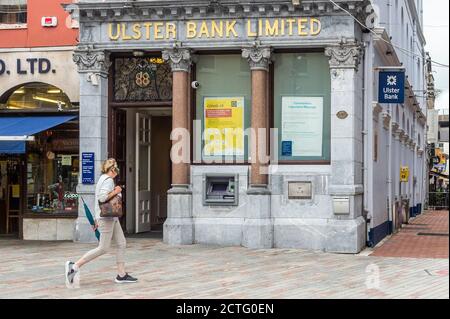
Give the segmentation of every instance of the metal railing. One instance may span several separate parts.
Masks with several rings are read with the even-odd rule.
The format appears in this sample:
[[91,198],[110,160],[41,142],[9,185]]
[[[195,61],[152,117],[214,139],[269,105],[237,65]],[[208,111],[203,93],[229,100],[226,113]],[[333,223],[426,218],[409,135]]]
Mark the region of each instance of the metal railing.
[[449,207],[449,192],[430,192],[428,195],[428,209],[433,210],[447,210]]

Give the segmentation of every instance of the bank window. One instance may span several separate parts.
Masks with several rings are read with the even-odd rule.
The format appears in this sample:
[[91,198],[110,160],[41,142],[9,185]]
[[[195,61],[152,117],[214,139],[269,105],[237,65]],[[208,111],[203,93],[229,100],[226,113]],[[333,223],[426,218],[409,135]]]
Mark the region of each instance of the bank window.
[[330,161],[330,100],[331,84],[328,60],[323,53],[284,53],[274,55],[274,127],[278,129],[278,158],[282,161]]
[[115,102],[170,102],[172,99],[172,72],[169,64],[160,57],[143,57],[141,58],[115,58],[114,63],[115,72],[114,73],[114,93],[113,98]]
[[22,26],[27,23],[27,0],[0,0],[0,27]]
[[196,92],[196,119],[200,121],[202,137],[194,136],[197,144],[201,139],[202,160],[219,163],[223,161],[232,162],[244,162],[248,157],[248,140],[245,134],[245,130],[250,127],[251,93],[251,74],[248,62],[239,55],[199,55],[196,67],[196,79],[200,85]]
[[41,110],[42,111],[69,111],[77,108],[77,106],[72,104],[66,94],[61,89],[45,83],[35,82],[26,84],[14,90],[5,102],[6,103],[0,103],[0,110],[12,110],[35,111]]

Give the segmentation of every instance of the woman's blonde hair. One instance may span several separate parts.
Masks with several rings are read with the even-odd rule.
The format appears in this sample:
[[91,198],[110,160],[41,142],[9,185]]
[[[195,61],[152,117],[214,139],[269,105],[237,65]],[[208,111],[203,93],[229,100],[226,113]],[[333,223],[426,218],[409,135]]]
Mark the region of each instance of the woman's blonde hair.
[[117,163],[115,159],[114,158],[110,158],[106,160],[105,160],[102,165],[102,173],[105,174],[109,172],[112,168],[117,167]]

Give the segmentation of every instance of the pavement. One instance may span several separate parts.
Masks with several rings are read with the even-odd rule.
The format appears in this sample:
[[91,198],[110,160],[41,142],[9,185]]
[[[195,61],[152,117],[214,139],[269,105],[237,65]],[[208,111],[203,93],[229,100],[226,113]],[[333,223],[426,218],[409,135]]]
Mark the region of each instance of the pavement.
[[382,248],[402,236],[406,238],[410,235],[400,235],[390,237],[381,247],[355,255],[334,254],[293,249],[252,250],[241,247],[220,247],[199,245],[179,246],[168,246],[157,238],[127,238],[127,271],[140,279],[137,284],[114,284],[115,262],[113,251],[82,268],[80,289],[67,289],[64,282],[64,261],[74,260],[96,245],[67,242],[29,242],[17,240],[0,240],[0,298],[80,298],[84,299],[125,298],[239,299],[244,298],[266,299],[275,298],[319,298],[338,299],[363,298],[449,298],[449,258],[435,258],[387,257],[378,255],[395,250]]
[[397,233],[390,238],[372,253],[371,256],[396,257],[427,258],[449,258],[449,211],[428,211],[412,220]]

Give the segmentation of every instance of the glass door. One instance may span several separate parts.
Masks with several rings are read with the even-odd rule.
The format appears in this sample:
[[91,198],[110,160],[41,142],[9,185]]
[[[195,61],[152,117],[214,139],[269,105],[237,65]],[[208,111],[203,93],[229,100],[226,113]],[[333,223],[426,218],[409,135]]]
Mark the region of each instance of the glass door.
[[136,232],[138,233],[150,231],[151,225],[151,168],[150,162],[151,156],[151,117],[141,113],[137,113],[136,116],[136,193]]

